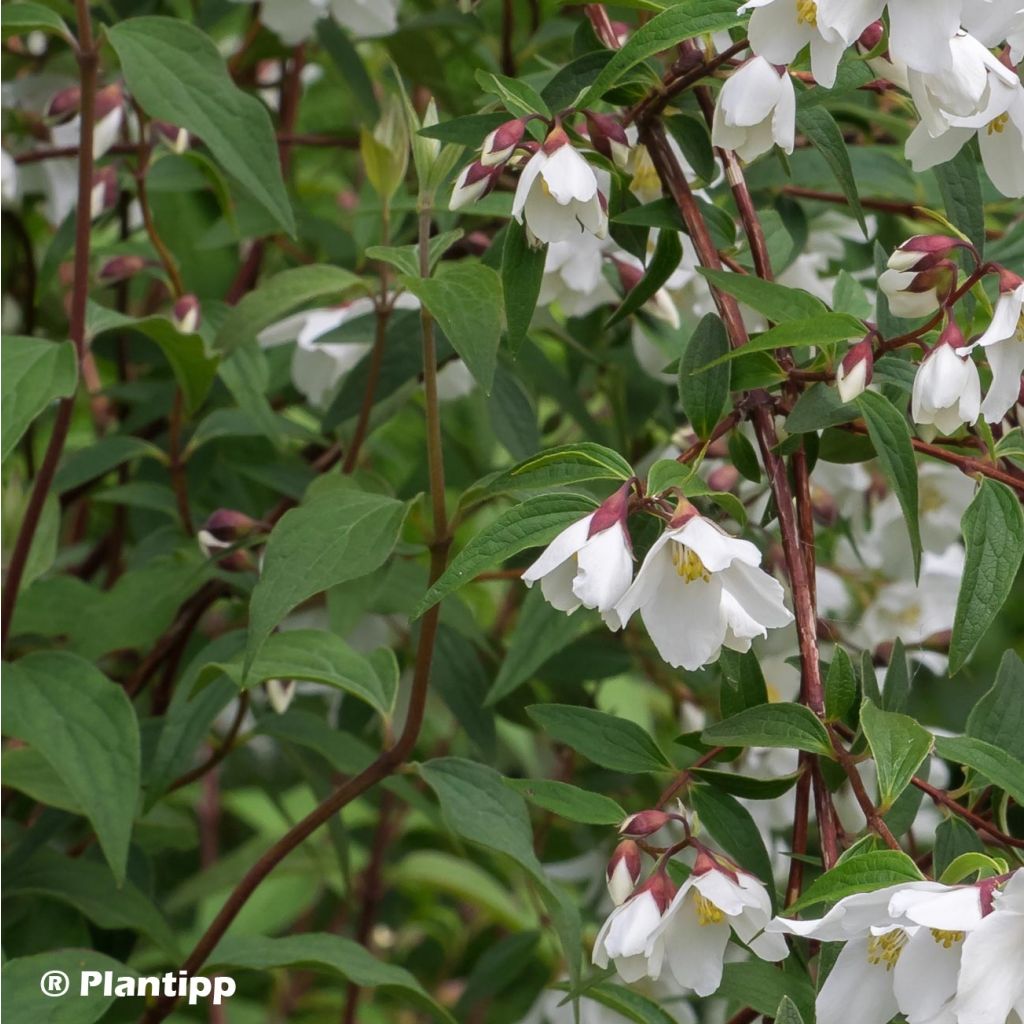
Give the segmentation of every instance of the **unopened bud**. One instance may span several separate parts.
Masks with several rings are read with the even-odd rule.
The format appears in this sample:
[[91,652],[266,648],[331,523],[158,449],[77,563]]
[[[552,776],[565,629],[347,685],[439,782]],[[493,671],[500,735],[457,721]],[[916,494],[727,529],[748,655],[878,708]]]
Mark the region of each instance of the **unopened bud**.
[[274,711],[279,714],[285,714],[294,696],[296,689],[296,680],[290,680],[268,679],[265,684],[266,693],[270,704]]
[[129,254],[112,257],[103,263],[98,271],[97,278],[101,284],[112,285],[129,279],[146,267],[147,261],[141,256]]
[[184,334],[194,334],[198,328],[201,321],[201,308],[199,300],[194,294],[186,294],[179,298],[175,303],[172,310],[172,321],[178,331]]
[[101,89],[96,93],[95,102],[95,115],[98,122],[110,114],[121,109],[124,102],[124,92],[120,83],[114,83]]
[[623,821],[618,830],[620,835],[636,838],[646,838],[661,829],[670,819],[670,815],[657,809],[650,809],[629,816]]
[[878,285],[886,296],[893,314],[907,319],[929,315],[939,308],[951,293],[957,279],[957,267],[952,261],[928,256],[922,259],[922,263],[928,263],[927,267],[918,266],[915,270],[898,270],[890,267],[879,276]]
[[632,894],[642,869],[642,857],[639,847],[633,840],[628,839],[619,843],[608,863],[606,871],[606,880],[610,897],[616,906],[624,903]]
[[920,235],[912,237],[897,247],[888,259],[887,266],[891,269],[901,271],[926,269],[941,260],[947,259],[956,248],[967,247],[967,243],[958,238],[940,235]]
[[[197,540],[204,555],[208,558],[216,557],[218,553],[232,547],[251,535],[263,525],[242,512],[230,509],[217,509],[206,521],[197,533]],[[248,550],[237,550],[218,560],[218,566],[228,571],[245,571],[255,567]]]
[[852,401],[866,389],[872,380],[874,359],[871,337],[866,337],[849,349],[836,370],[836,382],[840,397],[845,404]]
[[884,32],[884,23],[880,20],[876,20],[867,26],[863,31],[857,41],[860,49],[864,52],[869,52],[875,49],[883,38]]
[[111,164],[98,169],[94,174],[90,196],[90,218],[95,219],[115,206],[117,202],[119,189],[116,169]]
[[79,112],[81,100],[81,89],[77,84],[61,90],[53,96],[45,109],[44,116],[48,121],[59,122],[68,119]]
[[644,274],[643,267],[616,257],[612,257],[612,262],[617,272],[624,293],[628,294],[642,281]]
[[739,482],[740,476],[739,470],[733,464],[726,464],[715,468],[709,475],[707,479],[708,486],[714,491],[721,492],[728,492],[733,490]]
[[485,166],[494,166],[504,164],[512,155],[516,148],[522,140],[526,127],[526,119],[518,118],[504,123],[487,135],[482,145],[481,150],[480,162]]
[[449,209],[454,211],[487,195],[495,186],[501,171],[500,166],[487,166],[477,161],[464,168],[460,173],[453,188],[452,194],[449,204]]
[[630,149],[628,139],[624,129],[617,119],[609,115],[592,112],[586,112],[586,119],[590,141],[597,151],[611,160],[620,168],[625,168],[629,160]]
[[187,151],[191,142],[191,136],[187,129],[177,126],[165,121],[153,121],[150,125],[154,141],[163,143],[173,152],[180,155]]

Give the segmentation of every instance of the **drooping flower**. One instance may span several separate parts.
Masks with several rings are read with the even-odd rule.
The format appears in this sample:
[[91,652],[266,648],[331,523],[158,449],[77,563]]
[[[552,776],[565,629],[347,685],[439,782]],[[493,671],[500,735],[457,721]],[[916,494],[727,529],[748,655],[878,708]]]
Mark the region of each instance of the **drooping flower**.
[[671,666],[694,670],[715,660],[724,646],[740,651],[749,650],[753,637],[767,635],[767,629],[783,627],[793,619],[783,602],[783,591],[779,582],[759,568],[762,555],[752,543],[728,535],[715,524],[697,513],[691,504],[684,503],[671,524],[652,545],[633,583],[614,607],[619,626],[623,627],[637,610],[660,654]]
[[[276,35],[286,46],[294,46],[312,37],[320,19],[329,16],[343,27],[360,36],[373,37],[391,34],[396,29],[399,0],[261,0],[260,19],[264,26]],[[239,2],[253,3],[258,0],[233,0]]]
[[459,174],[454,185],[448,208],[455,211],[487,195],[496,185],[502,169],[501,164],[485,164],[481,159],[466,166]]
[[651,936],[648,949],[649,969],[656,978],[665,963],[678,983],[695,991],[698,996],[707,996],[716,991],[721,982],[726,947],[732,932],[761,959],[778,962],[788,956],[788,949],[781,935],[764,931],[772,916],[771,900],[763,884],[755,877],[727,862],[702,851],[698,856],[691,875],[684,881]]
[[632,551],[626,523],[628,495],[631,484],[627,483],[610,497],[593,513],[574,523],[560,533],[521,577],[528,587],[539,580],[544,598],[555,608],[570,614],[582,607],[597,609],[609,624],[618,623],[613,609],[629,588],[632,578]]
[[971,345],[958,349],[958,354],[966,355],[977,346],[984,348],[992,373],[992,383],[981,405],[981,415],[989,422],[998,423],[1018,400],[1024,368],[1024,281],[1017,275],[1003,268],[1000,275],[999,296],[988,329]]
[[594,170],[573,146],[563,128],[556,126],[526,164],[520,176],[512,206],[512,216],[526,227],[528,236],[534,244],[572,240],[587,230],[601,239],[607,232],[607,212]]
[[748,61],[731,74],[723,86],[715,108],[712,131],[712,141],[717,146],[733,150],[745,161],[753,160],[776,144],[787,153],[792,153],[795,137],[795,92],[787,70],[780,72],[763,57],[758,56]]
[[873,370],[873,354],[871,338],[867,337],[851,347],[845,355],[836,370],[836,382],[839,395],[844,403],[851,401],[863,392],[871,382]]
[[661,941],[656,935],[658,927],[675,894],[675,887],[663,872],[658,871],[628,899],[614,909],[602,926],[595,941],[592,956],[594,965],[606,968],[611,961],[624,982],[633,983],[647,976],[657,977],[664,954]]
[[525,119],[517,118],[504,123],[487,135],[481,147],[480,163],[487,167],[504,164],[510,158],[522,139],[526,128]]
[[818,20],[818,4],[813,0],[748,0],[738,11],[752,10],[748,28],[751,50],[772,64],[781,65],[789,64],[803,47],[809,44],[812,74],[821,87],[830,88],[834,85],[838,65],[848,44],[838,33]]
[[951,292],[956,280],[957,268],[951,260],[935,255],[921,259],[914,269],[902,270],[892,265],[894,253],[889,266],[879,277],[878,284],[887,299],[891,311],[894,315],[905,318],[918,318],[934,313]]
[[957,431],[962,424],[973,424],[978,418],[981,402],[981,385],[977,367],[970,357],[956,354],[962,346],[963,336],[952,319],[940,336],[935,346],[923,359],[916,374],[912,390],[911,413],[914,422],[925,429],[921,432],[933,436],[937,432],[947,436]]

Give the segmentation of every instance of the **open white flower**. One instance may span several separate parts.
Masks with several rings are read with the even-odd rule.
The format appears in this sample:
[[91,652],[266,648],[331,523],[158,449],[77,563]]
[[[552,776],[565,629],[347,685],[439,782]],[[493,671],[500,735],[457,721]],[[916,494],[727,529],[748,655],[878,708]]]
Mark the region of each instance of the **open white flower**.
[[938,432],[946,436],[955,433],[962,424],[973,424],[978,418],[981,402],[981,385],[977,368],[971,358],[958,355],[957,350],[964,339],[952,321],[943,332],[934,348],[923,359],[916,374],[912,391],[911,414],[915,423],[924,428],[920,433],[933,435]]
[[781,935],[764,931],[772,916],[770,897],[763,884],[755,877],[731,865],[722,865],[703,851],[698,857],[692,873],[682,884],[651,936],[647,952],[651,974],[658,978],[665,963],[679,985],[693,989],[698,996],[708,996],[720,986],[726,948],[732,932],[761,959],[778,962],[788,956],[788,948]]
[[792,153],[795,137],[795,93],[787,69],[780,74],[765,57],[758,56],[748,61],[731,74],[723,86],[714,111],[712,138],[714,145],[733,150],[745,161],[753,160],[776,144],[787,153]]
[[981,41],[985,46],[996,47],[1005,41],[1009,45],[1011,61],[1015,64],[1024,59],[1024,9],[1019,0],[982,0],[984,1],[965,4],[962,20],[963,27]]
[[624,982],[633,983],[647,976],[657,978],[664,953],[662,942],[656,935],[658,927],[673,898],[675,888],[666,875],[656,872],[634,895],[613,910],[602,926],[595,941],[592,956],[593,964],[606,969],[610,960]]
[[560,533],[521,577],[528,587],[539,580],[543,596],[554,608],[571,614],[582,606],[597,609],[614,629],[618,621],[614,608],[629,588],[632,578],[632,554],[629,536],[625,525],[629,490],[631,485],[627,483],[602,504],[595,512],[574,523]]
[[772,64],[789,64],[804,46],[810,45],[811,70],[817,82],[826,89],[834,85],[838,65],[848,44],[837,32],[818,20],[818,4],[813,0],[748,0],[738,11],[753,10],[747,30],[752,51]]
[[959,349],[958,354],[965,355],[976,346],[984,347],[992,373],[992,383],[981,405],[981,415],[989,422],[998,423],[1019,398],[1024,367],[1024,282],[1017,275],[1005,270],[1001,276],[999,296],[988,329],[971,345]]
[[607,232],[607,214],[594,169],[572,146],[564,130],[559,126],[550,132],[543,144],[528,161],[519,178],[512,208],[512,216],[526,225],[528,236],[536,244],[572,240],[587,230],[601,239]]
[[552,242],[547,249],[538,305],[545,306],[556,302],[566,315],[576,317],[584,316],[603,305],[616,302],[618,297],[614,289],[603,273],[605,255],[611,243],[585,232],[571,241]]
[[754,544],[729,535],[689,506],[652,545],[636,578],[614,609],[623,628],[637,609],[661,657],[671,666],[694,670],[717,659],[723,645],[738,651],[748,651],[754,637],[767,635],[768,628],[780,628],[793,620],[784,604],[781,584],[759,568],[762,556]]
[[959,979],[953,1007],[958,1024],[987,1024],[1009,1020],[1011,1011],[1024,1020],[1024,871],[1017,869],[1002,889],[992,894],[992,911],[967,936],[963,946]]
[[[274,33],[286,46],[294,46],[312,37],[321,18],[330,16],[340,25],[360,36],[373,37],[391,34],[396,29],[399,0],[261,0],[260,19],[265,27]],[[254,3],[259,0],[234,0],[234,2]]]

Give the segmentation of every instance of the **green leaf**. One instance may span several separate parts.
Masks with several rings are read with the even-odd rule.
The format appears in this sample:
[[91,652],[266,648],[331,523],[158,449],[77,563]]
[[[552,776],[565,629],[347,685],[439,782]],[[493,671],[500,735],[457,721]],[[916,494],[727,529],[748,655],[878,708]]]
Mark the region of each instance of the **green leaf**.
[[1015,493],[1003,483],[983,478],[979,490],[963,515],[961,524],[966,550],[966,560],[958,597],[950,647],[949,674],[953,674],[962,667],[978,645],[1009,596],[1024,554],[1024,511]]
[[70,42],[74,38],[67,25],[57,13],[41,4],[28,2],[13,2],[3,4],[2,35],[5,40],[14,35],[25,34],[38,31],[59,35]]
[[219,327],[213,343],[213,348],[226,355],[247,344],[254,344],[258,334],[262,329],[311,302],[335,300],[355,288],[365,287],[359,277],[344,268],[318,264],[283,270],[247,294],[232,308]]
[[826,720],[831,722],[843,719],[853,707],[857,697],[857,683],[855,670],[850,657],[842,647],[837,646],[834,650],[833,657],[824,683]]
[[784,996],[781,1001],[774,1015],[775,1024],[804,1024],[804,1020],[796,1006],[788,996]]
[[659,234],[655,250],[646,268],[643,278],[628,292],[620,305],[612,314],[606,323],[607,328],[635,312],[656,294],[678,267],[682,256],[682,246],[677,232],[666,231]]
[[949,220],[972,241],[980,254],[984,255],[985,235],[985,220],[983,200],[977,161],[971,147],[963,146],[954,158],[933,168]]
[[619,825],[626,817],[626,813],[617,802],[601,794],[589,792],[567,783],[543,779],[507,779],[503,781],[532,803],[561,817],[572,821],[594,825]]
[[41,754],[65,784],[96,830],[97,838],[118,884],[124,881],[130,840],[140,789],[140,738],[135,712],[124,690],[82,659],[64,652],[36,652],[7,667],[3,708],[3,732],[22,740]]
[[935,752],[944,759],[976,770],[999,788],[1003,790],[1019,804],[1024,805],[1024,761],[983,740],[968,736],[958,737],[935,737]]
[[555,654],[600,625],[600,619],[595,613],[582,609],[569,618],[546,602],[538,587],[527,596],[501,662],[498,674],[484,700],[484,707],[490,707],[506,697],[525,682]]
[[769,320],[779,324],[792,320],[808,319],[829,312],[823,302],[805,291],[788,287],[752,276],[705,268],[697,268],[699,273],[707,279],[714,287],[731,295],[739,301],[763,314]]
[[417,618],[448,594],[469,582],[478,574],[495,566],[526,548],[546,544],[570,524],[593,512],[596,506],[592,499],[573,493],[555,493],[534,496],[507,510],[472,538],[451,562],[445,572],[427,592],[412,612],[412,619]]
[[129,435],[112,435],[97,440],[88,446],[66,455],[54,478],[54,492],[61,493],[76,488],[103,476],[113,469],[132,459],[145,456],[162,461],[166,459],[165,454],[154,443]]
[[815,996],[814,989],[804,969],[782,968],[760,960],[754,960],[747,962],[725,963],[721,986],[717,994],[742,1007],[748,1007],[764,1015],[773,1015],[781,1000],[788,996],[808,1019],[812,1019]]
[[370,573],[386,561],[395,545],[406,513],[406,504],[388,497],[359,491],[336,478],[318,489],[299,506],[285,513],[268,538],[260,577],[251,597],[249,632],[245,663],[246,677],[268,635],[284,616],[301,602],[338,584]]
[[1005,861],[998,860],[983,853],[971,851],[960,855],[945,868],[938,880],[944,884],[953,885],[962,882],[970,876],[975,875],[980,879],[998,876],[1007,872],[1008,866]]
[[508,222],[502,253],[501,277],[507,328],[507,342],[510,350],[515,353],[525,337],[530,325],[541,289],[547,250],[547,246],[535,247],[528,244],[524,225],[513,219]]
[[75,390],[77,379],[77,363],[74,347],[70,342],[55,343],[32,337],[6,335],[0,344],[0,369],[2,373],[2,458],[6,459],[16,446],[33,420],[56,399],[70,396]]
[[430,312],[485,393],[490,393],[497,361],[497,352],[502,332],[503,308],[501,279],[495,271],[481,263],[461,261],[441,265],[436,276],[428,279],[406,276],[400,277],[400,283],[420,299]]
[[876,451],[881,468],[891,489],[895,492],[903,512],[909,535],[916,579],[920,571],[921,545],[918,506],[918,489],[917,468],[909,429],[904,415],[881,394],[865,390],[855,401],[866,423],[870,439]]
[[779,702],[749,708],[705,729],[701,740],[709,745],[740,746],[791,747],[832,758],[834,754],[825,726],[807,707],[793,703]]
[[569,746],[593,762],[611,770],[626,773],[638,773],[671,770],[672,766],[653,738],[635,722],[590,708],[556,704],[537,704],[526,708],[529,717],[555,740]]
[[695,470],[693,466],[681,463],[675,459],[659,459],[651,467],[648,473],[645,492],[649,495],[658,495],[672,487],[684,488],[686,484],[694,476]]
[[232,81],[223,58],[210,38],[196,27],[178,18],[136,17],[106,28],[107,37],[119,57],[129,92],[150,117],[183,127],[200,138],[220,165],[292,236],[295,232],[294,218],[282,177],[273,125],[267,109],[257,98],[242,91]]
[[381,115],[375,94],[372,81],[355,46],[344,29],[331,18],[322,18],[317,23],[316,34],[324,49],[345,80],[358,106],[364,124],[375,124]]
[[872,702],[865,700],[860,709],[860,724],[868,743],[876,765],[880,803],[879,808],[882,812],[888,811],[907,786],[932,749],[933,737],[910,716],[878,709]]
[[480,88],[486,93],[499,97],[511,113],[517,117],[523,117],[538,113],[547,118],[551,113],[541,95],[525,81],[494,73],[478,68],[475,76]]
[[[679,398],[685,412],[699,438],[708,438],[722,416],[730,391],[730,366],[721,364],[727,358],[730,348],[724,324],[717,315],[710,313],[703,317],[690,339],[680,361],[678,379]],[[717,367],[713,372],[704,373],[699,371],[711,366]]]
[[488,134],[509,120],[508,112],[498,111],[491,113],[471,114],[438,123],[434,125],[421,128],[418,133],[422,137],[438,140],[442,142],[462,145],[473,149],[478,148]]
[[197,684],[202,686],[223,673],[241,688],[250,688],[269,679],[314,681],[348,692],[362,700],[384,716],[389,716],[394,697],[392,681],[380,678],[369,659],[356,652],[336,634],[321,630],[299,629],[280,632],[268,637],[243,678],[243,654],[227,662],[208,662],[198,674]]
[[[368,258],[386,262],[403,274],[419,277],[419,244],[411,244],[400,246],[386,246],[382,245],[370,246],[364,251]],[[428,248],[428,266],[432,270],[445,252],[464,235],[461,228],[439,234],[430,238]]]
[[823,382],[817,382],[801,394],[787,418],[785,426],[788,433],[805,433],[819,430],[854,420],[861,414],[853,403],[844,403],[840,397],[837,389],[829,386]]
[[275,938],[252,935],[229,935],[220,942],[209,958],[209,969],[221,968],[246,969],[264,973],[275,968],[302,968],[334,975],[359,986],[391,992],[427,1011],[436,1019],[454,1024],[454,1018],[427,993],[413,975],[403,967],[378,960],[361,945],[353,940],[331,934],[314,932]]
[[758,827],[749,811],[732,796],[704,785],[697,785],[690,788],[689,797],[702,825],[719,845],[742,867],[749,871],[768,885],[774,902],[772,882],[773,873],[770,859]]
[[736,773],[707,768],[692,768],[688,771],[698,780],[706,782],[717,790],[747,799],[762,800],[775,799],[789,791],[799,778],[801,773],[797,772],[773,778],[758,778],[740,775]]
[[1024,663],[1016,652],[1011,650],[1004,653],[993,686],[976,703],[967,720],[965,731],[968,735],[991,744],[1024,761]]
[[[583,998],[594,1001],[614,1011],[610,1018],[622,1017],[637,1024],[676,1024],[677,1019],[651,999],[623,985],[604,981],[587,987],[582,994]],[[593,1013],[593,1017],[600,1020],[605,1018]],[[591,1019],[590,1014],[582,1019]]]
[[933,852],[933,873],[937,878],[962,854],[972,852],[984,852],[985,846],[973,828],[956,815],[951,815],[940,823],[936,828]]
[[663,11],[631,34],[626,44],[615,54],[576,104],[579,109],[592,105],[621,80],[630,69],[658,53],[673,48],[685,40],[731,28],[744,20],[730,0],[693,0]]
[[798,110],[796,121],[797,129],[807,138],[823,157],[836,178],[845,197],[866,239],[867,230],[853,169],[843,136],[832,115],[821,105]]
[[847,857],[817,878],[806,890],[801,897],[787,908],[787,914],[792,914],[812,905],[823,902],[834,903],[846,896],[874,891],[895,884],[922,880],[923,876],[911,858],[901,851],[889,850],[879,850]]
[[[102,1018],[116,998],[112,991],[105,996],[102,985],[90,988],[84,995],[80,995],[79,978],[84,971],[111,972],[118,978],[136,976],[136,971],[102,953],[87,949],[62,948],[9,960],[3,965],[4,1013],[10,1020],[30,1021],[34,1024],[92,1024]],[[71,981],[71,988],[65,998],[59,998],[42,990],[42,978],[50,971],[62,971]]]
[[731,350],[714,360],[695,368],[694,372],[700,373],[728,361],[753,352],[819,346],[852,338],[860,338],[866,333],[863,322],[847,314],[826,312],[808,318],[788,320],[754,337],[742,348]]

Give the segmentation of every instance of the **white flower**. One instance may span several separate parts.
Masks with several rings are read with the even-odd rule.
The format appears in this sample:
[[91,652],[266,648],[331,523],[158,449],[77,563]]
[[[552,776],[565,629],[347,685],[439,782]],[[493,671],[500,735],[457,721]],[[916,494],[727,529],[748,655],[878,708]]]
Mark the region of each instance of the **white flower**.
[[957,338],[962,342],[962,336],[952,323],[943,333],[936,345],[923,359],[916,374],[912,391],[911,412],[914,422],[925,429],[920,433],[934,435],[936,431],[946,436],[955,433],[962,424],[973,424],[978,418],[981,401],[981,386],[977,367],[971,358],[957,355]]
[[963,27],[976,37],[987,47],[996,47],[1004,41],[1009,44],[1011,61],[1015,64],[1024,59],[1024,9],[1019,0],[984,0],[966,4],[962,16]]
[[850,348],[836,370],[836,382],[839,395],[844,403],[850,402],[863,392],[871,381],[873,370],[873,354],[870,336]]
[[283,680],[274,678],[266,680],[265,687],[269,703],[277,714],[285,714],[294,697],[297,685],[295,679]]
[[889,48],[893,60],[925,72],[939,70],[948,66],[951,60],[948,43],[960,27],[961,0],[850,0],[818,0],[817,20],[823,31],[835,31],[851,46],[866,28],[881,17],[884,8],[888,8],[890,29]]
[[[369,37],[388,35],[396,30],[399,0],[261,0],[260,21],[287,46],[294,46],[312,37],[320,19],[329,15],[340,25],[360,36]],[[260,0],[233,0],[237,2],[255,3]]]
[[618,297],[614,289],[602,272],[605,253],[609,248],[609,242],[585,233],[570,241],[552,242],[547,249],[538,305],[545,306],[556,302],[567,316],[582,317],[603,305],[616,302]]
[[988,422],[997,423],[1019,399],[1024,363],[1024,281],[1005,271],[1005,284],[1001,282],[1000,293],[988,328],[972,345],[959,349],[959,354],[966,354],[976,346],[984,347],[993,376],[992,383],[981,406],[981,413]]
[[813,0],[747,0],[738,13],[753,9],[748,28],[751,50],[772,64],[789,64],[804,46],[810,45],[811,70],[816,81],[825,88],[831,88],[835,81],[837,68],[847,44],[840,34],[818,21],[818,4]]
[[632,555],[629,537],[625,524],[629,489],[631,485],[627,483],[601,505],[597,511],[572,524],[557,536],[534,563],[521,576],[528,587],[539,579],[543,596],[554,608],[571,614],[581,606],[597,609],[614,629],[617,623],[614,608],[629,588],[632,577]]
[[675,890],[665,875],[657,873],[628,900],[614,909],[602,926],[596,938],[592,956],[593,964],[606,969],[610,960],[624,982],[633,983],[647,976],[657,978],[664,953],[661,942],[655,934]]
[[793,617],[783,604],[783,587],[760,568],[761,554],[752,543],[729,536],[709,520],[693,512],[683,524],[667,528],[650,549],[635,580],[614,609],[622,628],[637,609],[661,657],[672,666],[694,670],[717,659],[723,645],[738,651],[749,650],[753,637],[767,635],[767,629],[785,626]]
[[449,209],[454,212],[488,194],[496,184],[502,169],[500,164],[486,165],[481,161],[474,161],[460,172],[455,182],[449,204]]
[[778,962],[788,956],[788,948],[780,935],[764,931],[772,915],[770,898],[763,884],[755,877],[737,868],[724,868],[702,851],[691,874],[681,886],[652,934],[646,951],[652,976],[658,977],[665,962],[677,983],[694,990],[699,997],[716,992],[721,982],[726,947],[731,931],[761,959]]
[[786,69],[781,75],[764,57],[755,57],[733,72],[723,86],[715,108],[712,135],[714,145],[733,150],[745,161],[751,161],[777,143],[787,154],[793,151],[795,133],[795,95],[792,82]]
[[1016,870],[1003,889],[993,894],[993,910],[970,933],[963,944],[961,965],[954,1010],[958,1024],[1001,1024],[1008,1019],[1012,1009],[1019,1018],[1024,1019],[1024,871]]
[[529,235],[537,244],[577,239],[582,232],[588,231],[600,238],[607,233],[607,215],[594,170],[572,146],[563,129],[556,127],[524,167],[517,185],[511,213],[520,223],[525,223]]

